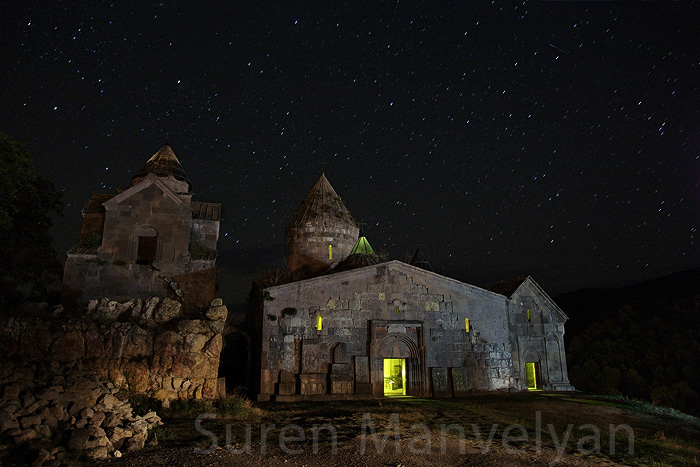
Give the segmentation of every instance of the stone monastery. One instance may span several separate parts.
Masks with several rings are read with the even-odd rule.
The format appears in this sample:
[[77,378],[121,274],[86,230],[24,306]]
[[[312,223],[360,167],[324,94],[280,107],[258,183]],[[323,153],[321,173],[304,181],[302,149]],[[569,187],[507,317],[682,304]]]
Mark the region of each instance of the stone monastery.
[[80,301],[108,297],[114,300],[124,300],[154,296],[166,296],[166,292],[192,303],[205,307],[214,298],[216,281],[216,249],[218,240],[221,205],[217,203],[192,202],[193,186],[172,149],[166,144],[148,160],[145,166],[133,176],[130,187],[118,190],[116,194],[95,193],[82,210],[83,220],[79,245],[68,251],[63,280],[63,294],[65,298]]
[[259,363],[260,381],[257,400],[356,399],[396,395],[446,397],[467,395],[474,390],[523,390],[530,389],[573,390],[568,380],[563,338],[566,316],[531,277],[497,285],[487,290],[434,273],[418,250],[410,265],[399,261],[381,262],[346,207],[325,176],[321,177],[293,215],[286,229],[286,264],[293,281],[261,289],[254,314],[253,363]]
[[[563,338],[566,315],[530,276],[484,289],[436,274],[418,249],[410,264],[399,261],[381,262],[340,197],[323,174],[293,215],[286,229],[286,278],[254,284],[245,328],[227,326],[239,338],[238,355],[219,368],[219,378],[235,372],[257,400],[309,400],[362,399],[388,396],[459,397],[478,391],[503,390],[574,390],[568,380]],[[145,165],[132,179],[130,187],[113,194],[95,194],[83,209],[83,224],[79,246],[69,251],[64,274],[64,293],[81,301],[103,297],[117,300],[161,295],[205,307],[215,296],[217,246],[221,205],[192,201],[192,185],[171,148],[165,145]],[[232,368],[230,361],[238,362],[239,368]]]

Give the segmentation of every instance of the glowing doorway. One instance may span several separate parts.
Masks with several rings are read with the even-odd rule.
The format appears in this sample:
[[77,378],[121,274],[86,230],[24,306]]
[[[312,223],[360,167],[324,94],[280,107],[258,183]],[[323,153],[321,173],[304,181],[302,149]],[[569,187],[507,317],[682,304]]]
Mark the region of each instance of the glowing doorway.
[[406,370],[405,359],[384,359],[384,396],[391,396],[406,395]]
[[536,390],[540,388],[539,379],[539,362],[526,362],[526,379],[528,390]]

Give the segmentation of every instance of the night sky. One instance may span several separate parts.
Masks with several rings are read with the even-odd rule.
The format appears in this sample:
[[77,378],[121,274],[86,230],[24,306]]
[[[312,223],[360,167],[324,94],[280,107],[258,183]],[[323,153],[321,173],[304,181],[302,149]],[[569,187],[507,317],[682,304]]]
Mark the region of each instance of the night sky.
[[595,2],[484,3],[480,2],[201,2],[56,2],[4,2],[0,7],[0,130],[25,143],[40,175],[53,181],[65,200],[64,218],[57,219],[53,235],[60,259],[78,241],[82,208],[94,192],[110,192],[129,183],[131,177],[162,144],[169,142],[195,186],[195,200],[222,203],[219,294],[231,302],[244,300],[252,277],[260,270],[284,264],[284,227],[323,170],[375,248],[403,261],[419,245],[436,271],[479,286],[530,274],[551,294],[592,286],[618,286],[700,265],[700,4],[696,2],[611,3]]

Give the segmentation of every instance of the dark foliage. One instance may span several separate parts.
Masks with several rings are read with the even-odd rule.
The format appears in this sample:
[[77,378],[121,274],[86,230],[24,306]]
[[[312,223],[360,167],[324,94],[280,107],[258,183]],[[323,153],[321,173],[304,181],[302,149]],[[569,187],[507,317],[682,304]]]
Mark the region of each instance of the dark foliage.
[[47,288],[60,273],[61,266],[51,245],[50,228],[53,224],[51,215],[60,215],[62,211],[61,199],[52,183],[36,176],[29,154],[21,144],[9,136],[0,133],[0,239],[0,259],[0,311],[4,311],[27,299],[33,300],[46,299]]
[[570,381],[577,389],[608,394],[620,394],[648,400],[655,404],[673,407],[700,416],[700,284],[697,280],[700,270],[692,270],[616,290],[595,291],[591,290],[569,294],[560,301],[562,308],[580,325],[572,327],[573,337],[569,331],[567,350]]

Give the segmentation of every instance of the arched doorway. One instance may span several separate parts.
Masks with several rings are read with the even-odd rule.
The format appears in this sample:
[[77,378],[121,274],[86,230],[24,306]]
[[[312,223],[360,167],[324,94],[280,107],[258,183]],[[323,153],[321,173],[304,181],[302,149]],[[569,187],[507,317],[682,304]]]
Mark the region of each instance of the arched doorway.
[[380,384],[375,386],[375,394],[387,396],[421,396],[423,385],[422,368],[418,347],[415,341],[405,333],[390,333],[379,341],[376,347],[375,363]]

